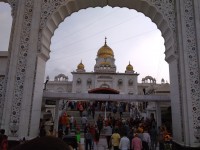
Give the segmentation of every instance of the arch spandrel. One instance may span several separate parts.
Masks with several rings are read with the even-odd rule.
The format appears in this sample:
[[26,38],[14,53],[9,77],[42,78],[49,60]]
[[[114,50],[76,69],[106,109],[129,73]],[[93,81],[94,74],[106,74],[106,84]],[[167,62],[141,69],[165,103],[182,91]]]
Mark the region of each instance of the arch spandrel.
[[[175,50],[175,46],[176,42],[174,42],[175,32],[176,34],[175,21],[174,0],[164,0],[161,4],[160,0],[131,0],[133,1],[127,0],[101,0],[103,1],[95,0],[68,0],[69,1],[62,0],[56,1],[48,0],[43,0],[41,17],[40,24],[40,31],[38,39],[39,39],[38,47],[38,51],[43,53],[47,50],[49,53],[50,49],[51,39],[56,29],[59,25],[64,19],[72,14],[72,13],[77,12],[82,9],[85,9],[91,7],[102,7],[106,6],[117,7],[125,7],[129,9],[135,9],[136,11],[144,13],[148,17],[155,23],[160,30],[164,39],[165,39],[165,43],[166,51],[170,51]],[[175,52],[166,53],[166,61],[171,56],[167,56],[167,54],[175,55]],[[49,58],[49,54],[45,57]]]
[[15,13],[16,9],[18,0],[0,0],[0,2],[4,2],[10,4],[10,5],[12,9],[12,17],[14,17],[14,14],[17,14]]

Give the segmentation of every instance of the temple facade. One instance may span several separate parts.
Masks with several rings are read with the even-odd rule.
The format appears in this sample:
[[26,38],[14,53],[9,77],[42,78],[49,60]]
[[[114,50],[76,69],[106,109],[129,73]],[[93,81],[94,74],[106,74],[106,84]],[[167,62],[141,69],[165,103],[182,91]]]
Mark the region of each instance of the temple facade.
[[[133,65],[129,62],[127,66],[125,66],[125,72],[123,73],[116,72],[117,68],[115,62],[114,51],[107,45],[106,38],[104,45],[97,51],[96,64],[94,64],[94,71],[88,73],[85,69],[84,63],[81,61],[77,66],[76,71],[73,71],[72,74],[73,76],[72,81],[69,81],[68,76],[64,75],[65,74],[60,74],[54,77],[54,80],[50,80],[48,76],[47,77],[45,87],[45,91],[53,92],[70,93],[95,93],[106,94],[139,95],[170,95],[170,84],[166,83],[164,79],[161,80],[161,83],[157,83],[155,78],[151,77],[152,76],[147,76],[143,78],[141,83],[138,82],[139,73],[135,72]],[[141,115],[145,117],[149,117],[153,113],[158,123],[158,126],[160,126],[162,122],[162,111],[164,111],[170,107],[170,102],[152,102],[148,101],[146,102],[142,102],[132,101],[130,98],[130,102],[134,104],[138,109],[140,111]],[[48,105],[49,101],[48,99],[43,99],[43,107],[45,111],[50,111],[55,112],[54,108],[52,108],[52,105]],[[68,100],[66,96],[66,101]],[[83,98],[83,100],[88,100]]]
[[[147,76],[143,78],[141,83],[138,82],[139,73],[135,72],[133,65],[129,62],[125,68],[125,72],[123,73],[116,72],[117,67],[115,64],[114,52],[107,44],[105,39],[105,44],[97,51],[96,64],[94,64],[94,71],[88,73],[85,69],[84,63],[81,61],[77,66],[76,71],[71,72],[73,76],[72,81],[69,81],[68,76],[64,75],[65,74],[60,74],[54,77],[54,80],[50,80],[48,75],[46,79],[47,82],[45,86],[45,90],[52,91],[60,92],[79,93],[100,93],[104,94],[111,93],[122,94],[139,95],[162,94],[170,94],[169,83],[165,83],[165,79],[162,79],[160,84],[157,83],[155,78],[151,77],[152,76]],[[160,89],[161,89],[167,92],[162,93]]]

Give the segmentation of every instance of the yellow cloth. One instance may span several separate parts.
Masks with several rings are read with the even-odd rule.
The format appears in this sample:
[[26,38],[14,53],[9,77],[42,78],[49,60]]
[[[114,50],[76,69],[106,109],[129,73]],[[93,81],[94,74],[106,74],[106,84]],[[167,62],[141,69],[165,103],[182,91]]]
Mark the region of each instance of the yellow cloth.
[[112,141],[112,145],[115,146],[119,146],[120,140],[120,135],[117,133],[113,133],[111,137]]

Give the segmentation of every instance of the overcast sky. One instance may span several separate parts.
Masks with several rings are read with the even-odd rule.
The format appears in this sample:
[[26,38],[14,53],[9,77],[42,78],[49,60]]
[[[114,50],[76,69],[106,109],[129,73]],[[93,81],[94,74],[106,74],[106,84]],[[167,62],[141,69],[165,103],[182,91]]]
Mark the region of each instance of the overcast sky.
[[[159,31],[156,25],[147,17],[142,14],[135,11],[124,8],[112,8],[107,6],[103,8],[88,8],[75,13],[65,19],[54,32],[54,35],[51,40],[51,48],[50,58],[47,62],[46,67],[46,76],[49,75],[51,80],[58,74],[62,73],[68,76],[71,81],[72,77],[71,72],[76,70],[77,66],[81,61],[85,65],[85,69],[88,73],[94,70],[95,61],[98,50],[104,45],[105,37],[107,37],[107,45],[114,51],[115,63],[117,67],[117,72],[125,72],[126,67],[130,62],[133,66],[135,71],[140,74],[138,77],[138,82],[141,82],[141,79],[149,75],[156,79],[159,84],[162,78],[169,82],[169,67],[167,63],[164,59],[165,58],[164,51],[165,51],[164,40],[161,35],[160,29]],[[10,9],[8,5],[4,3],[0,3],[0,50],[3,51],[8,49],[8,44],[12,19],[10,13]]]

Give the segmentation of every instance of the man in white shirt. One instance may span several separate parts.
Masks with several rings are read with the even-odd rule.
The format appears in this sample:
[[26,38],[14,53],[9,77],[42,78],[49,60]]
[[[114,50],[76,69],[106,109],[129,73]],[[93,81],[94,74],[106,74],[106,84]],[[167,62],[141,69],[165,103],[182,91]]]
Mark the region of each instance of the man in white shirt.
[[127,137],[125,133],[123,136],[122,134],[122,137],[120,141],[119,148],[121,150],[128,150],[130,147],[130,141]]

